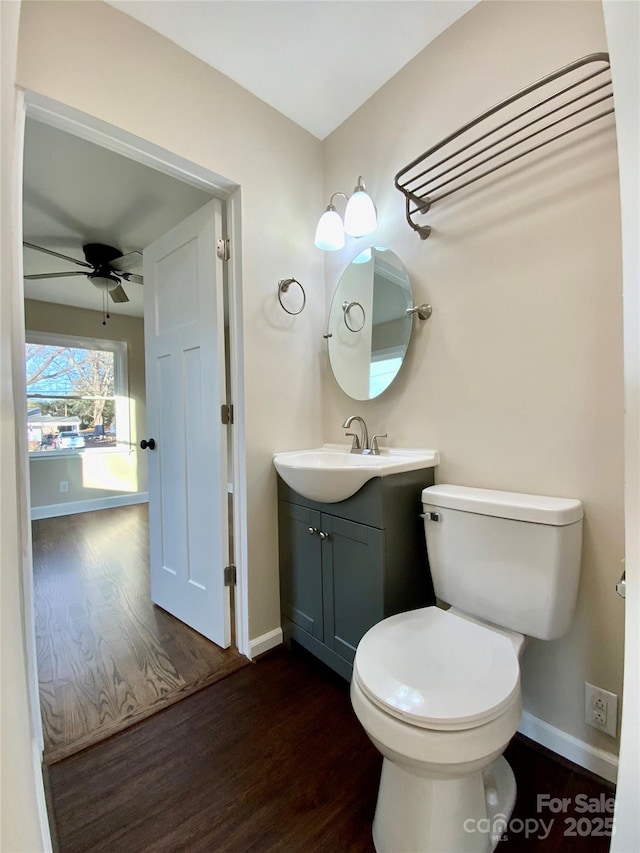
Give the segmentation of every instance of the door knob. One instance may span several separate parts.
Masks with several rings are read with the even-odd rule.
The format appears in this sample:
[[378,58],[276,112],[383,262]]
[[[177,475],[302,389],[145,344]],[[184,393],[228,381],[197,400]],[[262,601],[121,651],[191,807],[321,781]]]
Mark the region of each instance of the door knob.
[[317,532],[318,534],[318,529],[314,527],[309,527],[308,530],[309,535],[315,535]]
[[319,536],[321,540],[325,540],[329,539],[329,533],[323,532],[324,531],[320,531],[319,534]]
[[148,449],[153,450],[155,449],[156,445],[155,439],[151,438],[148,440],[144,439],[140,441],[140,448],[144,450]]

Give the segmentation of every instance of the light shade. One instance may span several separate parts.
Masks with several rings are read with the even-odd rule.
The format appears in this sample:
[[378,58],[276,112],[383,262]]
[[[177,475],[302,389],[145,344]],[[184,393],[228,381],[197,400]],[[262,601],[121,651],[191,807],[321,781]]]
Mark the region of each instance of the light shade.
[[116,276],[109,273],[104,274],[96,273],[94,274],[89,274],[88,277],[94,286],[103,291],[112,291],[120,284],[120,280]]
[[344,231],[352,237],[361,237],[373,233],[377,227],[377,216],[375,207],[371,198],[367,193],[361,176],[353,193],[347,203],[344,219]]
[[342,220],[340,216],[332,205],[330,204],[319,220],[315,237],[315,246],[326,251],[335,251],[343,248],[345,244],[344,230]]

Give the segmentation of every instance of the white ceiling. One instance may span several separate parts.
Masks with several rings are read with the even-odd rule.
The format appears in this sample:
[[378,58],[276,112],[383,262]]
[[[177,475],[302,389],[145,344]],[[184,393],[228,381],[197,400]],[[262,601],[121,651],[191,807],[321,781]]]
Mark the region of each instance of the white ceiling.
[[229,77],[319,138],[325,138],[430,42],[476,4],[479,0],[153,0],[106,0],[114,7],[137,19]]
[[[211,198],[207,193],[101,147],[36,121],[27,120],[25,134],[23,228],[24,240],[83,261],[82,245],[92,242],[106,243],[126,253],[144,248]],[[72,277],[25,281],[25,297],[98,310],[102,310],[102,294],[85,277]],[[30,274],[81,270],[70,262],[24,248],[24,273]],[[115,304],[109,300],[110,313],[143,316],[143,287],[133,283],[122,283],[131,302]],[[141,274],[142,268],[131,271]]]

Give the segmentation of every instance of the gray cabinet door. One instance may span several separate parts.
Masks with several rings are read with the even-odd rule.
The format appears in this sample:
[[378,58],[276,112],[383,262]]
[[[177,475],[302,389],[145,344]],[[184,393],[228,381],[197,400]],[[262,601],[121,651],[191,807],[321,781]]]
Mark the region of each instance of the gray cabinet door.
[[353,663],[357,644],[368,629],[384,618],[384,573],[385,531],[324,514],[321,518],[322,530],[330,535],[322,543],[322,565],[324,600],[324,643],[349,663]]
[[280,589],[282,615],[317,639],[323,641],[323,594],[321,560],[321,542],[318,533],[309,533],[310,529],[318,531],[320,527],[320,512],[280,500],[279,505]]

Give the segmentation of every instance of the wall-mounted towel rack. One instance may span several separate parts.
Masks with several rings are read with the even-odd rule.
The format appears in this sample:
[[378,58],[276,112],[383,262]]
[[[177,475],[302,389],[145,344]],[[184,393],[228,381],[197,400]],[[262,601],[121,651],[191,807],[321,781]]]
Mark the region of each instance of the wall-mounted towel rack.
[[[281,306],[286,313],[293,316],[296,316],[302,312],[306,304],[306,294],[303,286],[296,278],[291,277],[286,279],[282,279],[278,281],[278,299]],[[292,283],[293,284],[297,285],[300,291],[302,301],[298,310],[292,310],[285,305],[283,301],[283,294],[287,294]]]
[[395,175],[395,186],[406,196],[406,217],[410,226],[425,240],[429,235],[431,226],[418,224],[412,219],[416,215],[423,215],[437,202],[518,160],[614,112],[608,53],[601,52],[583,57],[535,82],[489,109],[448,136],[411,162]]

